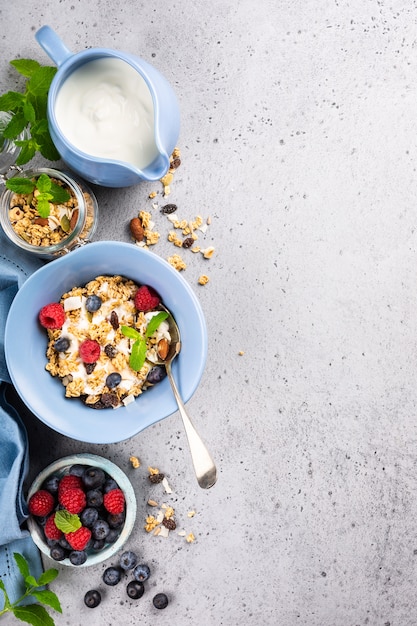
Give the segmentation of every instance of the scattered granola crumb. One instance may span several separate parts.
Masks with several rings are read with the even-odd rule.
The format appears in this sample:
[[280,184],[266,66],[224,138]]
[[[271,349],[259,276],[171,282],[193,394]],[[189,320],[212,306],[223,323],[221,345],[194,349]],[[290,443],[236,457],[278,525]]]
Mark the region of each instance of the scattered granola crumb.
[[209,225],[211,224],[211,218],[209,215],[206,220],[206,224]]
[[146,521],[144,528],[147,533],[151,532],[160,524],[154,516],[150,515],[151,516],[147,516]]
[[182,530],[178,532],[178,535],[182,537],[185,537],[186,535],[186,531],[184,530]]
[[187,516],[190,518],[194,517],[196,513],[196,511],[194,510],[192,510],[188,512]]
[[158,505],[158,504],[155,500],[149,499],[147,502],[148,505],[153,507],[157,507]]
[[186,537],[186,541],[189,543],[191,543],[195,541],[195,537],[193,533],[191,531]]
[[154,531],[153,534],[153,536],[158,536],[161,532],[161,526],[157,526]]
[[135,468],[135,469],[140,467],[140,460],[135,456],[130,456],[129,460],[133,468]]
[[149,474],[160,474],[159,469],[150,467],[151,466],[148,466],[148,470]]
[[198,280],[198,283],[201,285],[206,285],[209,281],[209,277],[206,275],[201,275]]
[[167,519],[169,519],[173,517],[175,512],[174,513],[174,509],[171,507],[169,506],[165,508],[164,517]]
[[242,350],[238,352],[239,356],[243,356],[245,354],[244,351],[242,351]]
[[164,488],[166,493],[171,494],[172,492],[172,490],[165,476],[162,481],[162,484]]
[[149,193],[149,198],[152,199],[156,197],[157,196],[157,192],[155,191],[153,191]]
[[209,259],[213,256],[215,249],[213,246],[210,246],[203,250],[201,250],[201,251],[204,257],[204,258]]
[[187,266],[186,264],[180,256],[181,255],[175,254],[167,259],[169,264],[173,266],[177,271],[185,270]]

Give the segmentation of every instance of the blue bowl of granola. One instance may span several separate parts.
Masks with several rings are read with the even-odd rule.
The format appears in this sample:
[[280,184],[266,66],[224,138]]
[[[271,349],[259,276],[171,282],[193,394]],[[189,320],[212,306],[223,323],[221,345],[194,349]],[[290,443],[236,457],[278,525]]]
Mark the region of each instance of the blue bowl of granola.
[[108,241],[100,241],[78,249],[40,268],[24,283],[13,300],[6,323],[5,334],[5,356],[12,382],[21,398],[34,415],[54,430],[76,440],[98,444],[119,442],[133,437],[147,427],[167,417],[178,409],[163,367],[152,365],[157,358],[151,353],[169,340],[166,322],[160,312],[165,306],[178,324],[181,334],[181,352],[173,363],[172,369],[184,401],[188,401],[197,388],[204,370],[207,354],[207,330],[201,306],[191,287],[175,269],[156,254],[127,243]]

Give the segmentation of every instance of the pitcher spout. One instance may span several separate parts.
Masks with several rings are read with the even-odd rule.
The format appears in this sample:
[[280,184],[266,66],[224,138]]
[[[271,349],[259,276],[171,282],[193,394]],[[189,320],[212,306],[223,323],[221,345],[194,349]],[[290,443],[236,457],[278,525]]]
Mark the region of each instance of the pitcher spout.
[[145,180],[151,181],[155,181],[159,180],[166,175],[169,169],[170,165],[170,159],[166,152],[162,152],[158,154],[158,155],[150,165],[142,169],[142,173]]

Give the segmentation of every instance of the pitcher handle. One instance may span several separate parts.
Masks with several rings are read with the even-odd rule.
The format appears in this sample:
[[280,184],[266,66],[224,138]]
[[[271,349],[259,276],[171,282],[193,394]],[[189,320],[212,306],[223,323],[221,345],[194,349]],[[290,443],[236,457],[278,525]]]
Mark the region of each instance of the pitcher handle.
[[38,30],[35,34],[35,38],[47,54],[55,63],[59,67],[70,57],[72,56],[72,52],[68,49],[60,38],[53,29],[46,25]]

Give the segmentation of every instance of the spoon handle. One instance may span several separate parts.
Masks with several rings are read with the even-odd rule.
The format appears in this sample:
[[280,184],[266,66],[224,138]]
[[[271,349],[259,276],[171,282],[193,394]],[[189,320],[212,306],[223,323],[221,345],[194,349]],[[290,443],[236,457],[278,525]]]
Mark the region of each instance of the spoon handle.
[[201,488],[207,489],[214,485],[217,479],[217,474],[215,465],[206,447],[191,421],[181,397],[179,393],[174,379],[172,374],[170,362],[166,366],[167,375],[171,385],[185,429],[188,441],[193,464],[197,480]]

